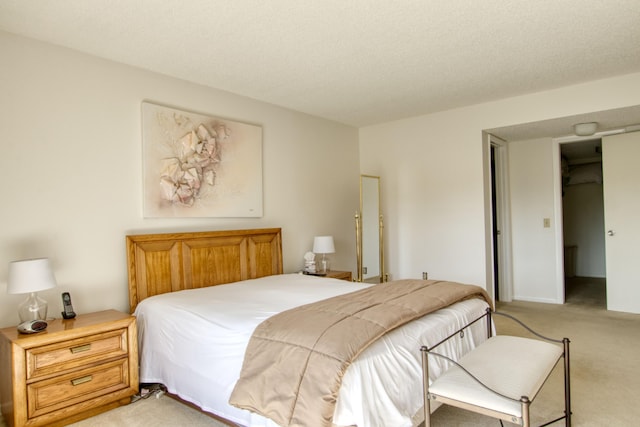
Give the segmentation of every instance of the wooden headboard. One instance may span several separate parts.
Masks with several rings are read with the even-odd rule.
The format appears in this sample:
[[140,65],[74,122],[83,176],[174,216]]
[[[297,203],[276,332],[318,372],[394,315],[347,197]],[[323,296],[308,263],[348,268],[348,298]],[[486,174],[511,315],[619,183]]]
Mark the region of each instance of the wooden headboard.
[[138,303],[148,297],[159,294],[187,289],[212,286],[283,273],[281,228],[262,229],[132,235],[126,236],[130,310],[132,314]]

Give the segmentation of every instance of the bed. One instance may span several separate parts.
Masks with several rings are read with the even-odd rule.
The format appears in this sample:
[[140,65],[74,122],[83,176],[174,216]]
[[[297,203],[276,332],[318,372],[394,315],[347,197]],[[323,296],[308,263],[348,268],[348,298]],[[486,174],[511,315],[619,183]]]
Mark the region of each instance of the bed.
[[[130,309],[136,316],[138,325],[141,383],[162,383],[171,394],[232,425],[274,427],[276,423],[267,417],[229,404],[229,399],[243,367],[243,358],[254,329],[266,319],[298,306],[362,290],[375,285],[296,274],[283,274],[281,228],[131,235],[126,237]],[[421,346],[435,344],[466,324],[483,315],[488,305],[484,299],[470,298],[416,319],[386,334],[362,351],[344,373],[335,405],[332,423],[337,426],[414,426],[422,422]],[[445,352],[456,360],[487,338],[486,326],[479,322],[465,334],[449,341]],[[433,363],[431,372],[434,378],[447,368],[446,361],[438,360]]]

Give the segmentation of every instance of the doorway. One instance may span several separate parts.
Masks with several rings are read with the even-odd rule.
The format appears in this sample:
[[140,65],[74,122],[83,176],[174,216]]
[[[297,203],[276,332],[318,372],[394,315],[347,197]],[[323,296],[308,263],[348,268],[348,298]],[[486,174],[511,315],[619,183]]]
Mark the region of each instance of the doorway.
[[501,232],[499,224],[499,213],[497,209],[497,199],[496,194],[497,190],[496,167],[496,158],[498,155],[496,144],[490,144],[491,186],[491,208],[493,213],[492,218],[493,255],[493,281],[494,301],[500,301],[500,258],[499,254],[500,240],[500,234]]
[[593,138],[584,140],[560,143],[562,209],[564,261],[564,300],[566,304],[602,309],[606,309],[606,288],[604,203],[602,163],[602,138]]
[[[603,141],[603,187],[605,203],[606,277],[606,296],[607,310],[635,313],[640,313],[640,277],[637,273],[637,257],[634,249],[640,239],[640,223],[636,218],[640,208],[640,194],[637,187],[640,182],[640,171],[637,167],[637,160],[640,156],[640,123],[640,105],[486,129],[482,130],[484,174],[483,178],[485,217],[485,258],[486,288],[493,294],[494,257],[493,252],[489,136],[508,142],[509,176],[507,191],[509,212],[507,216],[509,237],[501,236],[513,251],[506,251],[507,284],[501,279],[500,299],[505,301],[503,289],[507,289],[516,295],[516,281],[518,299],[561,304],[565,301],[563,222],[561,185],[561,165],[559,144],[600,137]],[[573,124],[595,122],[603,129],[590,137],[575,136]],[[536,204],[530,208],[521,194],[529,187],[524,172],[535,176]],[[536,231],[541,224],[545,228],[551,228],[551,234],[544,234]],[[526,252],[530,248],[539,248],[536,252]],[[547,169],[549,155],[552,170]],[[551,141],[550,151],[545,147]]]
[[484,144],[485,184],[485,215],[489,220],[485,222],[485,232],[487,244],[486,248],[487,288],[493,300],[507,302],[512,301],[510,229],[510,220],[509,197],[507,173],[507,142],[485,132],[483,140]]

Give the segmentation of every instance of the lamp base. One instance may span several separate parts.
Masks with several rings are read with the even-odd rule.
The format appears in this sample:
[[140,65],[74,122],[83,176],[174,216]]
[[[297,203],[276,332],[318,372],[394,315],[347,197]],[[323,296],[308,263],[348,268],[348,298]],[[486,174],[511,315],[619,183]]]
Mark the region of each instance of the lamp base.
[[46,320],[47,313],[48,307],[47,302],[43,299],[37,296],[36,292],[32,292],[26,300],[18,306],[18,313],[21,323],[32,320]]
[[317,272],[325,274],[329,272],[330,270],[330,266],[329,259],[325,257],[325,254],[322,254],[322,258],[318,264],[317,265]]

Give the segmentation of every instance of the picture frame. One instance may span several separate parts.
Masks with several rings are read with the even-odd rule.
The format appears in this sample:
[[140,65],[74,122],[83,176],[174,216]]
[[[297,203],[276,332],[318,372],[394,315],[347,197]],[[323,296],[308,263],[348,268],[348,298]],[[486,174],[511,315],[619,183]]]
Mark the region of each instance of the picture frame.
[[262,126],[255,125],[165,106],[144,100],[141,107],[142,114],[143,170],[143,214],[145,218],[188,217],[259,217],[263,216],[262,167]]

